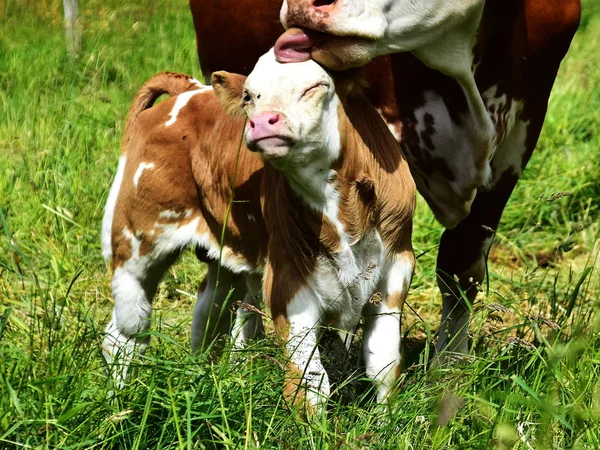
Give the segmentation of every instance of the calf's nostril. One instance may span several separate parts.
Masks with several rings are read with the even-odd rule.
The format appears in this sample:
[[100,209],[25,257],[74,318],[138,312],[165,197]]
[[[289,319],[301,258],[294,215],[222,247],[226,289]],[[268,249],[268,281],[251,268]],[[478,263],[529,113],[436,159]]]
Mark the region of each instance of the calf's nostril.
[[333,4],[338,0],[314,0],[313,2],[313,6],[318,8],[319,7],[328,6]]
[[272,116],[271,116],[268,121],[268,123],[272,125],[278,122],[279,120],[279,115],[277,114]]

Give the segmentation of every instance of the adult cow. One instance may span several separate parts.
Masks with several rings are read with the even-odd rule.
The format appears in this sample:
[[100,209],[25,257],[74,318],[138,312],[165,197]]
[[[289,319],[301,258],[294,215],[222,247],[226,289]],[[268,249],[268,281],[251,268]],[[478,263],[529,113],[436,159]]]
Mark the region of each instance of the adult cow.
[[208,77],[212,71],[223,69],[244,73],[283,30],[278,15],[286,28],[296,27],[279,38],[276,46],[279,60],[294,60],[311,57],[329,68],[338,69],[367,65],[366,77],[370,84],[367,94],[402,144],[419,190],[445,229],[441,239],[437,261],[438,283],[443,295],[442,321],[436,349],[465,353],[468,349],[466,330],[470,314],[462,293],[472,302],[485,275],[486,258],[505,205],[536,145],[546,113],[548,99],[561,61],[567,51],[580,19],[580,0],[360,0],[283,0],[224,0],[217,3],[205,0],[190,0],[197,36],[198,52],[203,73]]

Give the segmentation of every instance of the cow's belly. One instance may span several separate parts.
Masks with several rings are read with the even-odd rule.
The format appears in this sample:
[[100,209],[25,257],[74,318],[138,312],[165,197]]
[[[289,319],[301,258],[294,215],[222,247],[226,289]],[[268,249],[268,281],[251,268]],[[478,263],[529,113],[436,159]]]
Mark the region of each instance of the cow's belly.
[[[433,91],[424,92],[424,103],[414,110],[412,116],[402,122],[401,142],[418,189],[429,205],[438,220],[447,228],[453,228],[468,215],[478,190],[491,188],[507,169],[520,173],[525,147],[527,124],[519,119],[519,115],[522,109],[522,103],[507,99],[505,95],[498,95],[495,86],[481,94],[490,119],[496,133],[490,141],[478,139],[478,131],[470,117],[452,115],[442,97]],[[391,129],[397,128],[390,124]]]
[[310,287],[314,294],[313,298],[318,303],[317,307],[322,313],[321,323],[343,330],[352,330],[358,323],[362,314],[363,307],[377,290],[379,282],[385,269],[386,252],[379,234],[373,231],[349,248],[335,255],[333,259],[323,258],[318,259],[316,270]]

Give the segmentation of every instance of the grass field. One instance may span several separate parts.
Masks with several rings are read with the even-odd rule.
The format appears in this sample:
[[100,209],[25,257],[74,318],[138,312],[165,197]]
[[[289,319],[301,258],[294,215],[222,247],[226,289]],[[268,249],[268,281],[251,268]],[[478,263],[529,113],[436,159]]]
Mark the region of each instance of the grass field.
[[255,448],[310,449],[447,449],[451,448],[600,449],[600,50],[600,4],[595,0],[585,0],[583,22],[560,72],[539,146],[505,211],[489,264],[489,280],[477,302],[470,332],[473,340],[472,354],[456,367],[432,370],[427,366],[429,346],[438,327],[440,304],[434,274],[437,243],[442,230],[421,200],[415,226],[415,250],[421,255],[404,318],[405,370],[400,390],[387,408],[376,405],[354,359],[349,361],[325,415],[308,422],[286,410],[280,391],[283,375],[280,351],[271,337],[241,352],[228,352],[218,363],[189,352],[189,331],[194,294],[204,270],[190,251],[168,274],[157,295],[151,345],[128,386],[108,402],[109,385],[100,349],[102,333],[112,308],[107,267],[101,257],[99,232],[103,208],[117,163],[124,118],[135,91],[148,77],[161,70],[183,71],[199,77],[191,18],[185,1],[87,0],[80,4],[84,27],[84,51],[76,62],[67,58],[61,19],[61,3],[56,0],[0,0],[0,448],[88,448],[135,449]]

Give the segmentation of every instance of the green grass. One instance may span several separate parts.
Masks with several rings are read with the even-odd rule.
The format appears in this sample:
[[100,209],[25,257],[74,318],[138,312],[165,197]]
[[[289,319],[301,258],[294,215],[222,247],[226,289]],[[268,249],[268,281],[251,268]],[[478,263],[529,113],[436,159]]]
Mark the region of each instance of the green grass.
[[[189,253],[171,270],[157,295],[152,344],[128,386],[108,402],[109,384],[100,350],[102,331],[112,308],[108,271],[100,255],[99,232],[103,207],[116,166],[124,118],[135,91],[150,76],[161,70],[183,71],[199,77],[191,18],[185,1],[159,0],[144,2],[90,0],[81,5],[84,27],[84,51],[77,62],[67,58],[58,1],[3,0],[0,11],[0,448],[116,448],[151,449],[233,448],[332,449],[563,448],[600,449],[600,278],[598,273],[600,182],[600,8],[595,0],[585,0],[582,26],[561,69],[539,146],[507,206],[489,265],[490,281],[476,306],[471,332],[474,346],[471,356],[455,368],[431,370],[426,365],[429,345],[438,325],[440,304],[434,280],[435,248],[442,230],[421,201],[415,224],[415,249],[421,256],[405,315],[406,369],[401,389],[386,409],[377,406],[353,359],[328,407],[328,414],[308,423],[286,410],[280,390],[283,380],[281,349],[270,338],[211,363],[204,355],[191,356],[188,347],[193,295],[204,270]],[[542,258],[549,266],[537,267]]]

